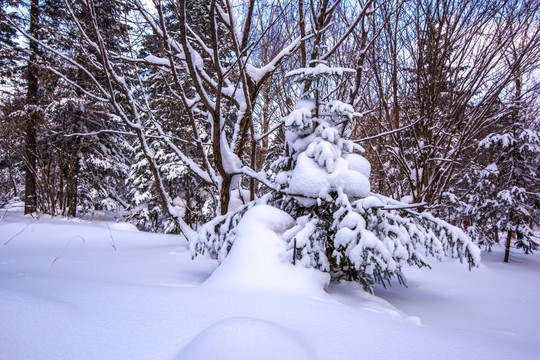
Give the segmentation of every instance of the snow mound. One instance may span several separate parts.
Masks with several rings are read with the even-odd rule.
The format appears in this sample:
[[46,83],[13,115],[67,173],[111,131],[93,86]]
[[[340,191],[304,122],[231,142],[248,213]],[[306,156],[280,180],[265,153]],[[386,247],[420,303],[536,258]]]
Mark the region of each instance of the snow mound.
[[317,360],[312,350],[308,348],[294,331],[273,323],[253,318],[243,317],[234,317],[217,322],[200,333],[183,349],[176,359],[181,360],[205,360],[209,359],[224,360],[254,359],[261,360]]
[[[289,172],[289,189],[292,194],[298,194],[313,198],[324,197],[325,193],[335,190],[339,188],[351,198],[362,198],[368,195],[370,190],[369,175],[370,170],[369,163],[364,158],[359,155],[353,154],[346,159],[338,157],[332,161],[332,167],[330,171],[305,153],[301,153],[298,157],[295,169]],[[325,165],[332,159],[325,158]]]
[[276,208],[266,205],[257,205],[248,210],[238,225],[237,229],[236,238],[228,255],[212,275],[204,284],[205,286],[246,289],[252,289],[298,293],[316,297],[322,297],[326,295],[324,289],[329,281],[329,275],[314,269],[291,265],[289,259],[283,259],[287,244],[281,239],[281,234],[295,225],[294,219],[284,212]]
[[128,223],[122,222],[118,222],[120,223],[116,223],[110,224],[108,225],[110,229],[124,231],[130,231],[137,232],[139,231],[137,227],[135,225]]
[[360,155],[353,153],[343,154],[343,158],[347,161],[349,170],[358,171],[368,179],[369,179],[371,172],[371,167],[370,163],[367,159]]
[[24,207],[25,205],[23,201],[12,201],[6,204],[5,204],[3,208],[0,208],[0,210],[5,212],[6,213],[11,212],[15,213],[20,212],[24,212]]

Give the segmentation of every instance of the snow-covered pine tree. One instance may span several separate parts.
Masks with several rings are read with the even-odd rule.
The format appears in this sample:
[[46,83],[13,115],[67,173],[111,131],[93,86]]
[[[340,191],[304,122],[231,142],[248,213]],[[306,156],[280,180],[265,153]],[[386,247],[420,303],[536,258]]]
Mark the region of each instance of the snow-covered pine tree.
[[[133,150],[126,139],[117,133],[98,133],[105,123],[109,123],[112,130],[122,131],[121,123],[108,115],[104,108],[65,87],[58,85],[51,97],[50,103],[45,112],[43,118],[46,123],[47,134],[40,137],[38,143],[39,173],[41,210],[53,215],[58,214],[66,216],[74,216],[81,211],[91,210],[117,210],[126,205],[124,199],[124,182],[127,177],[128,162]],[[113,129],[112,124],[117,125]]]
[[346,120],[356,115],[352,106],[337,100],[329,100],[337,80],[352,70],[343,68],[331,67],[324,62],[315,62],[311,67],[294,70],[287,75],[296,79],[304,90],[292,113],[282,119],[285,129],[287,154],[275,164],[278,169],[276,177],[280,190],[271,196],[257,200],[224,217],[215,220],[203,228],[199,243],[191,244],[194,253],[211,252],[222,258],[226,256],[234,241],[235,227],[247,209],[254,204],[264,202],[284,210],[296,220],[296,225],[282,235],[282,240],[287,243],[287,251],[283,256],[295,264],[319,269],[332,275],[333,280],[352,280],[361,283],[367,291],[373,291],[375,283],[388,284],[394,276],[401,282],[406,283],[401,270],[404,265],[429,266],[424,255],[431,255],[440,259],[445,255],[467,260],[470,267],[478,265],[480,251],[464,232],[426,213],[419,213],[396,201],[370,192],[370,164],[361,154],[364,150],[353,142],[343,138],[341,126]]
[[[134,155],[134,151],[129,139],[118,133],[110,132],[84,138],[85,145],[80,153],[80,172],[78,185],[79,199],[79,204],[84,210],[89,209],[113,211],[128,208],[126,182],[130,168],[129,164]],[[99,113],[93,113],[96,109],[89,108],[85,126],[88,132],[104,127],[105,121],[111,129],[123,129],[120,119],[109,116],[95,116]]]
[[25,114],[23,110],[24,100],[19,96],[9,97],[5,96],[0,103],[0,118],[2,119],[0,127],[0,206],[13,200],[19,201],[19,196],[24,188],[24,162],[21,155],[24,142],[23,133],[21,124],[24,124]]
[[[156,194],[154,180],[146,159],[138,143],[134,145],[135,155],[135,160],[131,165],[127,182],[130,191],[128,195],[130,204],[130,210],[126,215],[126,220],[136,225],[139,229],[144,231],[167,232],[177,232],[176,226],[173,219],[168,216],[159,205],[159,198]],[[154,151],[157,163],[160,165],[160,169],[171,171],[171,176],[175,176],[175,168],[170,166],[163,158],[164,154],[159,140],[154,140],[149,145],[153,152]],[[162,171],[159,175],[163,175]]]
[[538,131],[527,128],[522,121],[516,121],[502,134],[489,134],[478,146],[498,152],[495,161],[484,168],[479,175],[479,180],[470,202],[469,215],[473,220],[472,235],[487,247],[491,247],[498,237],[487,236],[494,233],[506,232],[505,255],[504,261],[508,263],[511,246],[521,249],[526,253],[530,253],[540,246],[538,239],[534,237],[533,227],[540,224],[540,209],[538,205],[539,189],[538,180],[540,176],[540,136]]
[[471,267],[477,264],[479,251],[462,231],[426,213],[418,213],[391,199],[370,192],[370,164],[361,154],[365,150],[340,136],[344,133],[340,126],[354,116],[353,107],[338,100],[328,100],[334,83],[350,70],[331,67],[322,62],[312,67],[293,71],[289,75],[301,83],[306,91],[302,94],[294,111],[284,119],[289,154],[282,163],[290,162],[290,170],[286,165],[276,177],[286,195],[276,199],[275,203],[295,218],[298,224],[283,235],[283,239],[287,242],[292,262],[301,262],[306,266],[312,266],[331,273],[332,278],[359,281],[367,291],[372,291],[375,283],[386,284],[395,276],[403,283],[402,265],[429,266],[423,255],[431,255],[440,258],[445,254],[462,259],[466,258]]
[[[150,146],[155,155],[156,162],[159,166],[160,175],[163,179],[163,183],[174,208],[176,215],[184,219],[187,224],[192,225],[205,222],[215,215],[214,210],[216,206],[215,195],[210,193],[204,186],[199,178],[195,177],[188,170],[186,165],[179,161],[173,153],[168,153],[162,141],[155,139],[150,142]],[[179,229],[173,218],[167,215],[159,204],[160,200],[156,194],[154,180],[146,159],[139,146],[135,143],[135,160],[130,168],[127,183],[131,190],[129,194],[130,209],[125,219],[135,224],[140,230],[173,233],[178,233]]]

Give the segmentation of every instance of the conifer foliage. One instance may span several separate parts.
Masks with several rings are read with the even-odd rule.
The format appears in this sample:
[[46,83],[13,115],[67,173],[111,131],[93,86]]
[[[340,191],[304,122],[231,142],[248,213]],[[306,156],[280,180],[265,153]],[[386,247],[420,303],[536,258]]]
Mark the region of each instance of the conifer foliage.
[[479,181],[471,200],[471,205],[469,209],[470,216],[474,218],[474,225],[471,230],[474,237],[483,240],[483,244],[490,248],[499,236],[491,237],[486,235],[501,231],[507,232],[505,260],[507,263],[511,246],[521,249],[527,254],[537,249],[540,245],[534,234],[533,227],[539,225],[540,211],[538,204],[538,180],[540,165],[540,137],[537,131],[527,128],[522,121],[516,121],[504,132],[499,134],[495,133],[489,135],[480,143],[480,147],[493,150],[497,153],[495,161],[484,168],[479,175]]
[[[426,213],[414,212],[404,204],[370,192],[370,163],[360,154],[364,151],[361,147],[342,137],[342,124],[356,115],[352,106],[338,100],[330,100],[333,88],[341,78],[353,70],[329,66],[323,62],[315,62],[311,67],[294,70],[288,74],[290,78],[295,78],[303,92],[293,111],[282,119],[285,129],[287,154],[275,164],[277,170],[276,181],[280,190],[270,198],[257,200],[266,202],[286,212],[296,220],[296,224],[282,235],[282,240],[287,243],[287,253],[282,255],[298,266],[313,267],[329,273],[334,280],[348,280],[360,282],[367,291],[372,291],[376,282],[385,285],[394,277],[405,283],[401,268],[406,264],[422,267],[429,266],[424,254],[440,258],[446,254],[467,261],[471,267],[479,263],[479,250],[462,231]],[[223,258],[233,244],[236,224],[250,204],[205,228],[200,244],[192,244],[194,250],[199,253],[208,250]]]

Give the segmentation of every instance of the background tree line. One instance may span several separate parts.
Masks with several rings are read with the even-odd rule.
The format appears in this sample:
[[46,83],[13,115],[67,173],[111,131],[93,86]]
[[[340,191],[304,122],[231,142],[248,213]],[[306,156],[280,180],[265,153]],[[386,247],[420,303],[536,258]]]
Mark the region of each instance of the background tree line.
[[488,246],[497,240],[501,230],[528,252],[536,247],[532,229],[539,216],[538,72],[540,49],[539,0],[476,0],[354,1],[190,0],[180,1],[30,0],[26,2],[2,0],[0,8],[1,140],[0,152],[1,202],[18,197],[24,199],[27,213],[39,212],[75,216],[78,212],[96,209],[126,210],[124,215],[144,230],[182,232],[188,239],[196,236],[194,230],[202,223],[269,192],[280,190],[274,181],[276,160],[289,150],[280,119],[290,113],[297,99],[297,86],[284,76],[293,69],[313,66],[315,60],[355,71],[333,84],[333,94],[353,105],[356,113],[342,128],[342,136],[362,144],[372,165],[372,190],[430,211],[459,226],[465,223],[473,226],[471,234]]

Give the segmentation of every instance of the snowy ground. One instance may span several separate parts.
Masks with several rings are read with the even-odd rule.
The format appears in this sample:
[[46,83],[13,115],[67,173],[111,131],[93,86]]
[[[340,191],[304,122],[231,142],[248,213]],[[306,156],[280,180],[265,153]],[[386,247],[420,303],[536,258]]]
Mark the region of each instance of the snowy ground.
[[[353,284],[332,285],[326,293],[317,286],[307,286],[305,282],[325,282],[315,274],[282,267],[262,261],[232,262],[223,266],[207,281],[216,268],[215,261],[205,258],[192,259],[187,245],[177,236],[149,234],[136,231],[131,225],[95,220],[90,221],[24,217],[18,211],[0,212],[0,360],[37,359],[258,359],[300,360],[305,359],[540,359],[540,299],[540,256],[515,255],[513,263],[503,265],[501,249],[484,255],[481,267],[469,273],[467,266],[453,262],[433,263],[433,269],[408,269],[409,287],[377,288],[377,296],[370,296]],[[253,224],[243,231],[251,232],[254,240],[264,238],[265,226]],[[269,242],[258,248],[243,247],[243,251],[269,253],[276,251]],[[253,274],[265,277],[261,272],[265,266],[277,272],[258,283]],[[283,287],[273,280],[283,276]],[[254,268],[252,274],[241,267]],[[243,275],[232,280],[241,269]],[[232,256],[242,257],[242,250]]]

